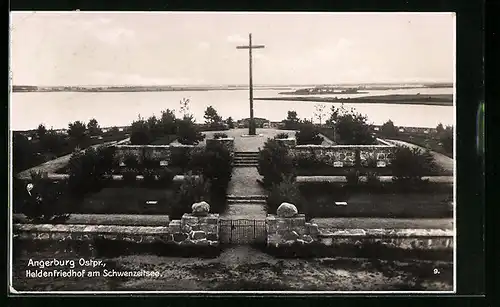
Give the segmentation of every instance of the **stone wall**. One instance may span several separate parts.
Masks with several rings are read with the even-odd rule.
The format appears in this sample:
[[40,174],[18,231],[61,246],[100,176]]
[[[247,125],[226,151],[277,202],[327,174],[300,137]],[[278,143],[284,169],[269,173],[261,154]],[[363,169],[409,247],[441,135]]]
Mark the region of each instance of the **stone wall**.
[[139,243],[166,243],[184,246],[217,246],[219,242],[218,230],[219,218],[219,214],[208,214],[207,216],[199,217],[189,214],[185,214],[181,220],[166,221],[167,226],[128,226],[106,225],[85,225],[67,224],[63,225],[41,224],[13,224],[15,238],[34,240],[50,240],[63,241],[67,240],[76,241],[92,241],[98,239]]
[[390,165],[391,159],[395,146],[381,145],[334,145],[330,146],[316,145],[299,145],[291,147],[290,154],[294,157],[300,159],[309,159],[313,158],[327,165],[335,167],[352,167],[355,163],[356,152],[359,151],[361,166],[368,166],[369,161],[374,161],[375,163],[382,162],[385,166]]
[[177,146],[167,145],[114,145],[115,151],[115,156],[120,163],[124,161],[122,160],[128,155],[135,155],[141,164],[144,158],[156,161],[165,161],[170,164],[171,158],[173,154],[190,154],[188,153],[197,147],[193,145],[181,145]]
[[344,246],[355,246],[378,245],[391,248],[407,250],[453,250],[453,233],[451,230],[431,229],[340,229],[326,233],[321,231],[316,224],[306,223],[304,215],[300,214],[293,217],[281,217],[269,214],[266,219],[267,241],[268,246],[277,248],[290,246],[298,244],[303,245],[312,244],[335,247]]

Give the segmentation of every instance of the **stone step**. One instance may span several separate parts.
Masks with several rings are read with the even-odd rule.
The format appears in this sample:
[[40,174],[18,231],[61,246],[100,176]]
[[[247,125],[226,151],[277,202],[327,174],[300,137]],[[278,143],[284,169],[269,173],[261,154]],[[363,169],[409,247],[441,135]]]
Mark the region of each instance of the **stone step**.
[[233,164],[234,167],[258,167],[258,164]]
[[252,199],[244,200],[233,200],[229,199],[227,200],[228,204],[235,205],[242,204],[240,205],[249,204],[257,204],[261,205],[262,204],[266,204],[266,200],[259,200],[255,199],[251,200]]
[[237,152],[237,151],[233,153],[236,155],[257,155],[259,154],[258,150],[257,152]]
[[242,160],[246,161],[247,160],[256,161],[260,160],[256,157],[234,157],[233,160]]
[[227,194],[227,199],[265,199],[263,200],[267,199],[267,196],[265,195],[237,195],[229,194],[228,196]]

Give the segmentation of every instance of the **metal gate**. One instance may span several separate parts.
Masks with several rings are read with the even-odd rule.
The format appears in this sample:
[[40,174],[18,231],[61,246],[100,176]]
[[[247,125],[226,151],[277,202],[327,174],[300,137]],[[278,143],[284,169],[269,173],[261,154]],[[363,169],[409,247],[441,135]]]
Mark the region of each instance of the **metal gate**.
[[265,243],[267,238],[266,228],[266,224],[265,220],[254,220],[242,219],[232,220],[220,220],[219,237],[221,243],[230,244],[242,244],[261,243]]

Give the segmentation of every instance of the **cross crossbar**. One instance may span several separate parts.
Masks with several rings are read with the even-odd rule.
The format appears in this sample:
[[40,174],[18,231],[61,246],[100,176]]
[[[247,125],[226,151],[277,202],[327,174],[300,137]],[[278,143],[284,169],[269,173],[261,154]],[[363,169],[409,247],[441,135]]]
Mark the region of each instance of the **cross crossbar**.
[[235,48],[240,49],[261,49],[266,47],[263,45],[253,45],[251,46],[238,46]]

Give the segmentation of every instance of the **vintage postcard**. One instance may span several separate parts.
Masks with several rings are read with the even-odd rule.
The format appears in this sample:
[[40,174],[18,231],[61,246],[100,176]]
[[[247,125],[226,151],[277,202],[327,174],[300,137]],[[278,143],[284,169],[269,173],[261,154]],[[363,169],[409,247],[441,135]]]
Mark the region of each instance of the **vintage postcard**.
[[451,13],[339,13],[145,12],[12,12],[10,28],[10,135],[11,139],[9,284],[12,293],[260,293],[454,293],[456,281],[455,164],[455,15]]

